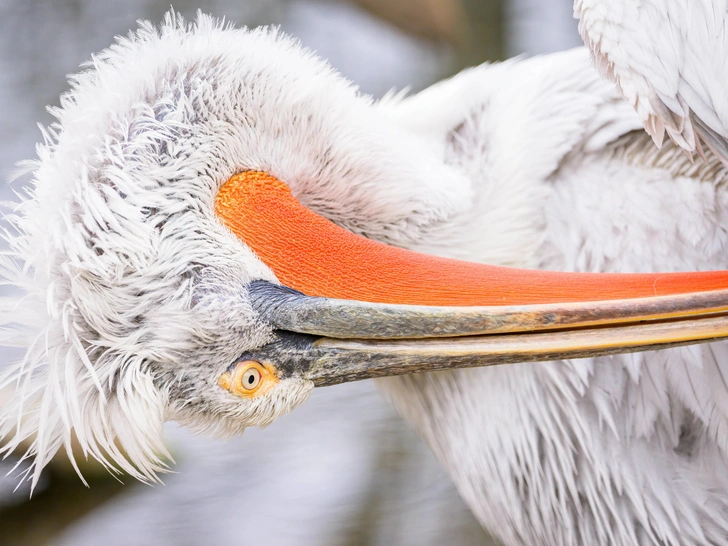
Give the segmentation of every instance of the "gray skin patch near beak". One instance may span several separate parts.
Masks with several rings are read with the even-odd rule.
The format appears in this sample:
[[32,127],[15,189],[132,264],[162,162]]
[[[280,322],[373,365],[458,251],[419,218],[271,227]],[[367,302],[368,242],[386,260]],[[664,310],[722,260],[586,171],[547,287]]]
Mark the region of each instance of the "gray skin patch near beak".
[[240,358],[273,364],[283,377],[300,377],[310,380],[318,387],[371,378],[456,368],[598,356],[658,349],[728,338],[728,291],[702,292],[663,297],[547,305],[488,307],[418,307],[310,297],[289,288],[256,280],[249,288],[252,307],[276,329],[273,341],[256,350],[247,352]]

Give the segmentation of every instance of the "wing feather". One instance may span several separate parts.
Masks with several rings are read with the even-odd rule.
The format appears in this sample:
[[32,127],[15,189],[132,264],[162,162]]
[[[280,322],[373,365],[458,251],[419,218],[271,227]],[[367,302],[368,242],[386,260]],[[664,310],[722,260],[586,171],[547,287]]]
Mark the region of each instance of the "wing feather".
[[702,145],[706,146],[723,162],[728,165],[728,35],[728,5],[726,0],[642,0],[575,0],[574,12],[579,21],[579,30],[585,43],[591,51],[595,64],[604,77],[615,82],[621,93],[637,111],[644,126],[659,148],[665,133],[691,156],[696,153],[702,155]]

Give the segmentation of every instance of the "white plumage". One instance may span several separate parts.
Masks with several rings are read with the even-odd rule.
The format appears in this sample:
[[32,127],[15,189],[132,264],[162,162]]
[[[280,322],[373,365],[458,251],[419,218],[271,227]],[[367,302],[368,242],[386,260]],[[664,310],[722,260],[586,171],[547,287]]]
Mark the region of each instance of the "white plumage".
[[[391,96],[376,104],[294,42],[273,32],[224,29],[204,16],[191,28],[170,15],[159,32],[148,25],[96,57],[88,71],[76,77],[32,165],[32,189],[9,217],[7,237],[12,249],[0,261],[2,275],[22,293],[2,303],[3,343],[27,349],[4,382],[17,387],[1,418],[7,453],[29,439],[35,477],[58,449],[70,449],[74,433],[83,451],[144,480],[162,468],[161,425],[168,418],[224,435],[269,422],[306,399],[312,385],[287,379],[267,397],[245,404],[217,387],[216,379],[241,352],[265,343],[270,329],[253,314],[241,288],[254,279],[274,280],[273,274],[213,216],[213,199],[222,182],[240,170],[263,170],[286,182],[304,204],[354,232],[419,251],[498,264],[580,271],[623,271],[725,269],[728,232],[726,169],[707,151],[707,161],[692,163],[671,143],[656,151],[629,105],[591,69],[586,49],[474,68],[411,97]],[[646,354],[424,374],[379,380],[396,407],[420,432],[449,471],[467,503],[485,526],[508,544],[719,544],[728,542],[728,393],[724,342]],[[708,116],[690,106],[707,125]]]
[[[467,370],[386,380],[386,387],[399,411],[423,433],[480,520],[507,544],[722,544],[727,537],[725,464],[728,391],[725,380],[725,343],[640,355],[627,355],[562,363]],[[450,135],[445,157],[469,173],[477,193],[472,212],[459,228],[449,225],[440,245],[432,235],[421,249],[458,257],[548,269],[588,271],[635,271],[725,268],[728,219],[724,169],[715,158],[693,164],[670,144],[658,151],[640,130],[637,118],[588,67],[586,51],[576,50],[547,57],[474,69],[409,100],[425,112],[440,112],[468,97],[472,114]]]
[[596,66],[605,77],[615,82],[624,97],[636,110],[647,131],[660,148],[666,131],[672,140],[690,154],[702,154],[701,141],[728,164],[728,53],[728,4],[723,0],[677,0],[673,1],[651,0],[575,0],[574,10],[582,37],[594,56]]

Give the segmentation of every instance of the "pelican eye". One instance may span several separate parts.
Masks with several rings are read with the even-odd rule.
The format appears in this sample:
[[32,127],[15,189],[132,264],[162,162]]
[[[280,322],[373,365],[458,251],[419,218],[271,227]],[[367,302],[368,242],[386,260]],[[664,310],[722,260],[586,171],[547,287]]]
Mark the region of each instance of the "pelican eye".
[[241,385],[244,390],[253,390],[257,388],[261,380],[262,376],[260,371],[255,366],[251,366],[245,370],[242,375]]
[[276,369],[273,365],[250,360],[236,362],[234,369],[221,375],[218,380],[218,385],[227,390],[234,395],[246,398],[262,395],[269,391],[278,381],[278,374]]

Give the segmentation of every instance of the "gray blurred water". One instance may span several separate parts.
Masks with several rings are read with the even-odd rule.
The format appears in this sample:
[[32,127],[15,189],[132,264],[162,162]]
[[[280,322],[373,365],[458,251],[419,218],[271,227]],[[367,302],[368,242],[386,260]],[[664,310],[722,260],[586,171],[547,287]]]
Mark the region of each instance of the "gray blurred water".
[[[316,390],[307,404],[264,430],[249,430],[242,437],[223,442],[196,436],[170,423],[165,432],[177,462],[163,486],[131,486],[65,530],[55,543],[66,545],[112,545],[283,544],[287,545],[366,544],[443,544],[462,545],[487,544],[489,540],[472,517],[432,455],[392,411],[370,382]],[[74,72],[92,53],[110,44],[113,35],[126,33],[139,17],[159,21],[169,5],[165,0],[129,0],[120,3],[97,0],[0,0],[0,175],[0,179],[7,179],[17,161],[33,156],[33,146],[40,136],[36,123],[51,123],[44,106],[58,104],[58,95],[66,89],[65,75]],[[197,8],[247,26],[278,24],[324,57],[366,92],[378,97],[391,88],[421,88],[448,74],[454,53],[445,46],[414,38],[346,3],[325,3],[302,0],[181,0],[174,7],[191,19]],[[510,7],[513,52],[555,50],[579,44],[574,21],[570,19],[570,0],[516,0]],[[9,493],[16,483],[10,478],[0,478],[0,504],[19,501],[18,495],[27,495],[27,490]],[[0,186],[0,200],[10,197],[9,187]],[[543,40],[533,38],[542,30]]]

